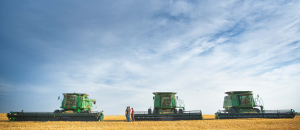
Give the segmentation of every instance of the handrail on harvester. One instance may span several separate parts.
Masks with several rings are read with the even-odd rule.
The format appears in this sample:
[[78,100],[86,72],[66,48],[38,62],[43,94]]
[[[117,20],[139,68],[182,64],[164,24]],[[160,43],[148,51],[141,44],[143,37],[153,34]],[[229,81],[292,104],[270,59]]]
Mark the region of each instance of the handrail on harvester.
[[185,105],[184,100],[180,99],[176,99],[176,108],[183,108],[184,111],[185,109]]

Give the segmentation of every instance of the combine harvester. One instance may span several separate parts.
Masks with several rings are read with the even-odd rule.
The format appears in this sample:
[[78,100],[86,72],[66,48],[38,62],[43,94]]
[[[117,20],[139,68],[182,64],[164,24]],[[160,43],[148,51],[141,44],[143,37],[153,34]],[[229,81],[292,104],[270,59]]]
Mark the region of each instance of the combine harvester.
[[22,112],[13,112],[7,113],[7,116],[10,121],[102,121],[104,117],[103,112],[95,112],[97,111],[92,112],[91,110],[93,107],[92,103],[96,104],[96,100],[87,98],[88,94],[76,93],[64,93],[64,98],[61,105],[62,110],[56,110],[53,112]]
[[[232,91],[230,92],[225,92],[225,94],[229,94],[224,98],[223,108],[225,108],[225,110],[220,111],[220,110],[216,113],[215,114],[215,118],[218,119],[227,119],[246,118],[294,118],[295,116],[295,112],[293,109],[283,110],[264,110],[263,102],[262,100],[258,95],[256,99],[255,97],[254,99],[252,91]],[[254,107],[259,107],[257,108]]]
[[[201,110],[189,111],[183,111],[185,110],[185,106],[183,100],[178,99],[178,95],[175,99],[175,96],[176,92],[154,92],[152,93],[156,96],[153,97],[154,103],[154,109],[149,108],[148,111],[135,111],[135,114],[134,118],[136,121],[149,120],[203,120],[202,114]],[[176,109],[179,108],[179,110]]]

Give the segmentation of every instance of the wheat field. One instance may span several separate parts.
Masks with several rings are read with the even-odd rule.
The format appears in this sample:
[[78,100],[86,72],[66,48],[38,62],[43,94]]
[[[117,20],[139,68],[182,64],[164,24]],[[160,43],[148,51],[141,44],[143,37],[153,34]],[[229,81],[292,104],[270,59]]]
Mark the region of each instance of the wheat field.
[[169,130],[180,129],[184,130],[195,129],[249,129],[253,130],[260,129],[300,129],[300,116],[297,116],[293,119],[228,119],[218,120],[214,119],[214,115],[203,115],[204,120],[180,121],[147,121],[125,122],[126,119],[125,116],[105,116],[103,122],[78,122],[80,121],[69,122],[59,121],[41,122],[26,121],[22,122],[9,122],[7,118],[5,113],[0,113],[0,129],[61,129],[65,129],[63,130],[72,129],[78,129],[80,130],[91,129],[140,129],[138,130],[148,129],[159,130],[157,129]]

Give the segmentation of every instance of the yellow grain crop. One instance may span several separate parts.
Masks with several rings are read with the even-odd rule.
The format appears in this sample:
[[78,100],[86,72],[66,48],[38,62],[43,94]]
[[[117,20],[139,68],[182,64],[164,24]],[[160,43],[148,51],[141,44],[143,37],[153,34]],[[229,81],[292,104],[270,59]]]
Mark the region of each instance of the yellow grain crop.
[[0,129],[62,129],[66,130],[71,129],[78,129],[82,130],[99,129],[130,129],[130,130],[135,129],[141,130],[145,129],[162,130],[173,130],[180,129],[184,130],[195,129],[249,129],[253,130],[264,129],[285,129],[289,130],[294,129],[300,129],[300,116],[297,116],[293,119],[228,119],[218,120],[214,119],[214,115],[203,115],[204,120],[179,121],[147,121],[125,122],[125,116],[105,116],[104,121],[100,122],[78,122],[80,121],[72,122],[59,121],[41,122],[26,121],[24,122],[8,122],[7,117],[6,119],[6,114],[2,113],[0,115]]

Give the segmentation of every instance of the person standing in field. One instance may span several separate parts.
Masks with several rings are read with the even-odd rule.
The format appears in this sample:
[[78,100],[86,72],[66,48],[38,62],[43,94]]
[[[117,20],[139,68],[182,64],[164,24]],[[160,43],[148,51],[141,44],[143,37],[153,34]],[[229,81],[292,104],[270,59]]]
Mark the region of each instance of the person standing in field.
[[125,117],[126,115],[127,122],[130,122],[130,106],[127,106],[127,109],[125,111]]
[[134,119],[134,110],[135,109],[131,108],[131,120],[133,123]]

